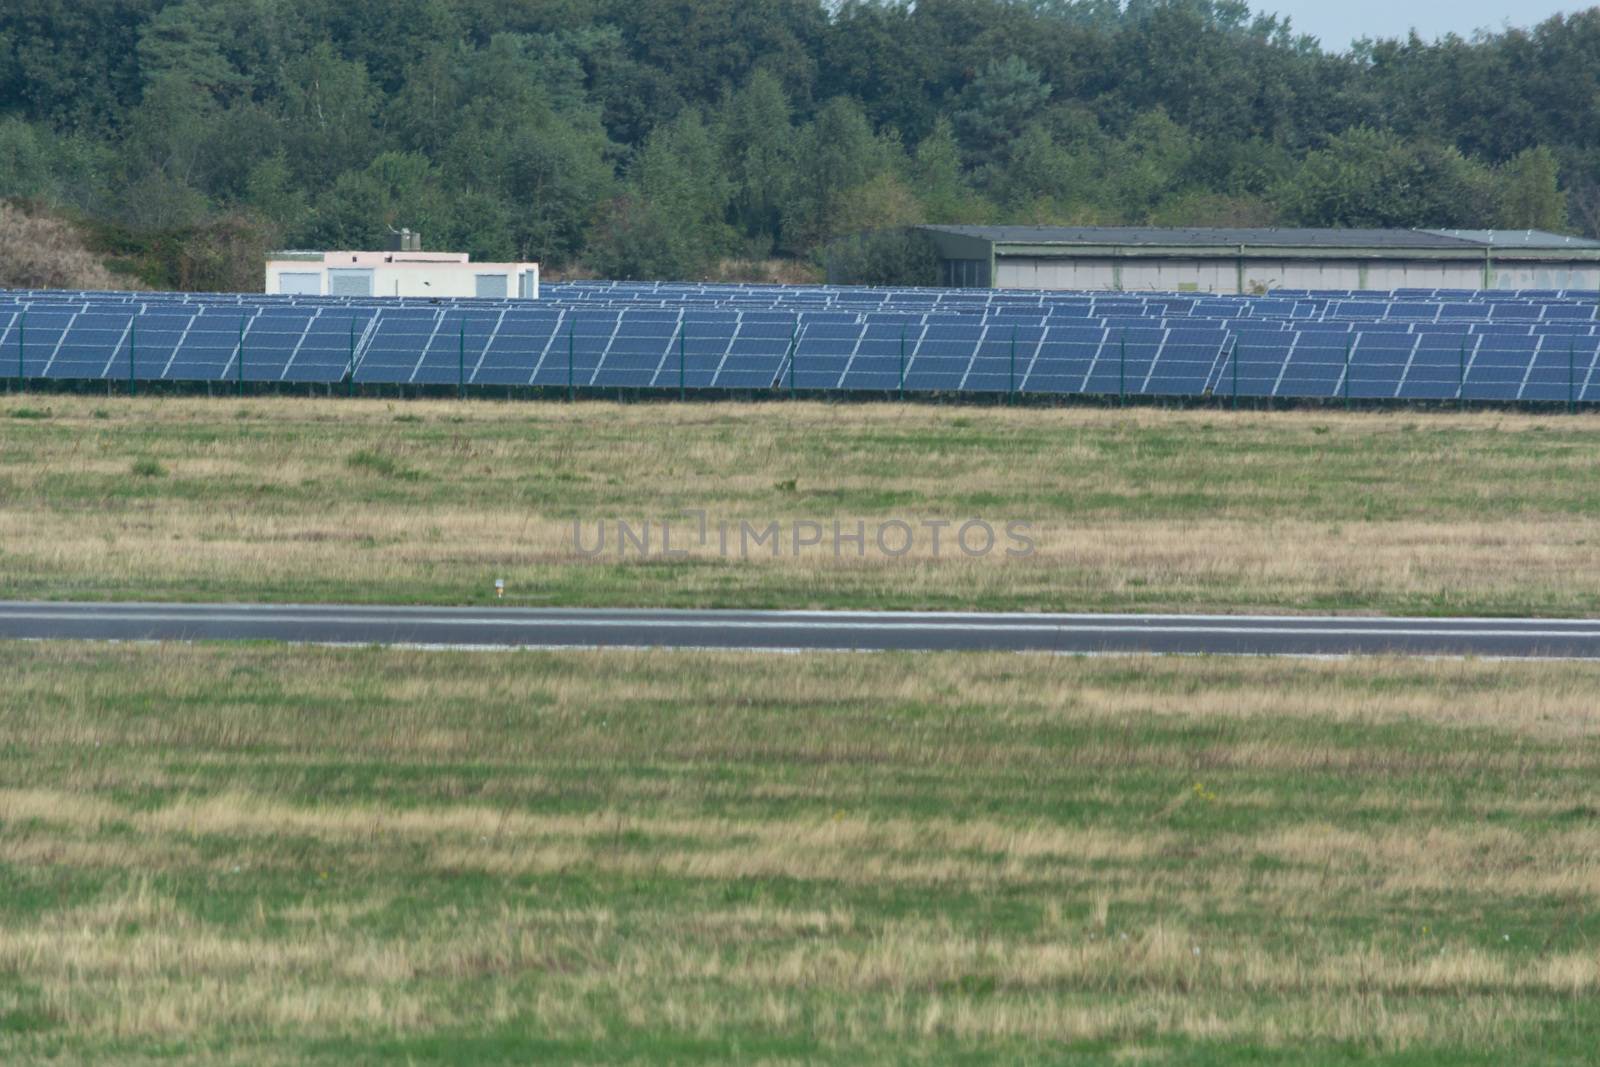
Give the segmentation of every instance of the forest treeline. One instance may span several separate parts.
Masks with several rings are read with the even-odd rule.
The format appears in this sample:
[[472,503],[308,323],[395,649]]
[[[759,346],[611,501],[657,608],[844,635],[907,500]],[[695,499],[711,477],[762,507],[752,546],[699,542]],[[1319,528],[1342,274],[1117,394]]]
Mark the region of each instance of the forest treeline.
[[147,283],[212,289],[256,287],[264,247],[380,247],[391,226],[421,230],[429,246],[616,277],[705,277],[727,260],[809,259],[840,235],[925,222],[1550,228],[1600,232],[1600,8],[1474,39],[1364,41],[1338,52],[1232,0],[843,0],[8,0],[0,9],[0,198],[77,220]]

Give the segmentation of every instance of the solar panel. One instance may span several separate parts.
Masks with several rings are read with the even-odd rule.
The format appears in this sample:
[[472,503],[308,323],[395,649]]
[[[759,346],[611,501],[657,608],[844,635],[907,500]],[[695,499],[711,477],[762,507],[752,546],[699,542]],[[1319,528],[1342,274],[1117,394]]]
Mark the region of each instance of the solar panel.
[[1380,292],[1278,290],[1263,296],[1156,293],[1078,293],[602,282],[553,283],[542,301],[385,299],[217,294],[0,291],[0,370],[20,358],[25,375],[63,380],[139,379],[323,382],[344,381],[425,385],[574,385],[665,390],[786,388],[874,392],[907,390],[1151,395],[1334,396],[1412,400],[1482,399],[1551,401],[1600,398],[1594,294],[1548,290],[1486,292],[1419,288]]

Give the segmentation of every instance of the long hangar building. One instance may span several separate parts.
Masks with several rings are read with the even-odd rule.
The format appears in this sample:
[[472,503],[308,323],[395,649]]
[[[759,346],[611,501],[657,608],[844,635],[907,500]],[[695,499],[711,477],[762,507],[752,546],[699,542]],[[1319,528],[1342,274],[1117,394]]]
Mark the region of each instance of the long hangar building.
[[1060,290],[1263,292],[1273,289],[1600,289],[1600,241],[1539,231],[1443,230],[970,226],[918,226],[932,239],[940,257],[940,283],[946,286]]

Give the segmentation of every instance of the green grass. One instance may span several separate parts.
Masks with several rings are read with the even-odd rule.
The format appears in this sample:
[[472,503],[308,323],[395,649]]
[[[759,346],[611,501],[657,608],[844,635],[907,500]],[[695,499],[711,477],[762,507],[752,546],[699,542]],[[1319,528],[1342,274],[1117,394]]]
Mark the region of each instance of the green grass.
[[[512,603],[566,605],[1094,610],[1359,610],[1415,613],[1584,614],[1599,601],[1600,423],[1593,417],[1456,414],[947,408],[934,406],[788,404],[642,405],[285,399],[229,400],[138,398],[117,403],[53,395],[48,419],[24,419],[20,401],[1,401],[0,596],[63,598],[471,603],[487,601],[502,577]],[[573,550],[574,523],[655,523],[674,519],[677,546],[696,510],[715,523],[837,524],[983,520],[1030,522],[1039,551],[1030,559],[935,557],[925,533],[905,558],[818,549],[773,560],[692,544],[686,558],[582,557]]]
[[598,1063],[1589,1063],[1600,1044],[1600,920],[1593,911],[1600,826],[1595,669],[1581,664],[862,655],[746,656],[688,653],[453,654],[362,649],[0,643],[0,1063]]
[[370,473],[386,479],[406,481],[414,481],[420,478],[419,472],[405,466],[393,457],[372,449],[362,449],[351,453],[346,460],[346,464],[351,470]]

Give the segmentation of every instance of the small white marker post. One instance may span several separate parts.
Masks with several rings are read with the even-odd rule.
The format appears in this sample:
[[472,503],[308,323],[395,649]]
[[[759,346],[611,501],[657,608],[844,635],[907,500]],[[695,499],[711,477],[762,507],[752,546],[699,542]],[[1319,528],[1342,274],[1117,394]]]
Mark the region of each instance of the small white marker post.
[[498,579],[495,581],[496,599],[503,599],[505,590],[505,579]]

